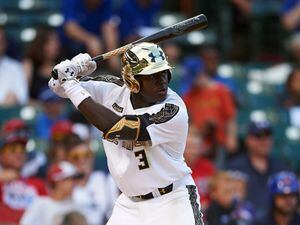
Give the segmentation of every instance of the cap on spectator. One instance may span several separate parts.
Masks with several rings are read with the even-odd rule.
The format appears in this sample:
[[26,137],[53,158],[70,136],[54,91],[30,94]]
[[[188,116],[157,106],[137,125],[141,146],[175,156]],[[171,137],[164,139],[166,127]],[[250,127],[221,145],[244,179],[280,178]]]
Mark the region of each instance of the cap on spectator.
[[204,67],[202,59],[198,57],[188,57],[183,63],[184,73],[185,77],[190,77],[195,78],[198,73],[204,70]]
[[55,94],[52,90],[48,89],[45,89],[39,94],[38,99],[43,102],[57,102],[61,101],[61,98]]
[[265,121],[251,121],[248,128],[248,134],[253,135],[271,135],[272,133],[272,127],[270,123],[271,122]]
[[204,67],[202,59],[199,57],[189,57],[185,59],[183,63],[183,78],[181,81],[180,89],[179,91],[181,95],[184,95],[193,85],[194,81],[198,74],[204,70]]
[[70,163],[66,161],[63,161],[56,164],[53,164],[49,169],[47,175],[47,179],[49,183],[54,183],[68,178],[79,179],[83,177],[84,175],[83,173],[79,173],[75,167]]
[[64,137],[73,133],[73,123],[71,121],[67,120],[62,120],[57,122],[51,127],[50,136],[52,140],[62,140]]
[[292,172],[287,171],[283,171],[276,174],[270,179],[269,184],[269,190],[272,197],[278,194],[295,194],[299,193],[299,186],[298,181],[296,175]]
[[1,147],[7,144],[16,143],[21,143],[25,145],[27,142],[29,137],[29,133],[28,128],[24,121],[20,119],[15,118],[6,122],[2,127],[1,134],[0,147]]

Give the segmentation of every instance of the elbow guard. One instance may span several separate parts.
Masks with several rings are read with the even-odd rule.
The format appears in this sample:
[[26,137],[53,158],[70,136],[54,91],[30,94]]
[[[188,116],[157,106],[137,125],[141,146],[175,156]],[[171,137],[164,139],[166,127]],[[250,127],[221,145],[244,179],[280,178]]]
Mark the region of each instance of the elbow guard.
[[125,115],[112,127],[104,134],[104,138],[110,140],[118,139],[121,140],[143,141],[147,141],[151,139],[146,128],[147,125],[143,122],[145,120],[141,120],[139,116],[135,115]]

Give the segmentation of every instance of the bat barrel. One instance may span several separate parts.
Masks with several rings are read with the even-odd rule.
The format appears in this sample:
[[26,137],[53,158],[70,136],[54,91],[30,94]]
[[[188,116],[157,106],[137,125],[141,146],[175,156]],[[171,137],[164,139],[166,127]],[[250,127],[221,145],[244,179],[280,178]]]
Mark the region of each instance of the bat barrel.
[[208,25],[208,21],[205,15],[201,14],[196,16],[167,27],[154,34],[148,36],[140,39],[132,43],[134,44],[142,42],[148,42],[157,43],[185,34],[198,29],[203,29],[207,27]]
[[[111,58],[112,56],[116,56],[122,54],[127,50],[132,47],[132,45],[142,42],[148,42],[157,43],[176,37],[198,29],[203,29],[207,27],[208,25],[208,21],[205,15],[201,14],[196,16],[167,27],[154,34],[137,40],[124,46],[104,54],[93,57],[92,60],[96,61],[97,62],[105,60]],[[58,78],[57,70],[53,70],[51,74],[54,79]]]

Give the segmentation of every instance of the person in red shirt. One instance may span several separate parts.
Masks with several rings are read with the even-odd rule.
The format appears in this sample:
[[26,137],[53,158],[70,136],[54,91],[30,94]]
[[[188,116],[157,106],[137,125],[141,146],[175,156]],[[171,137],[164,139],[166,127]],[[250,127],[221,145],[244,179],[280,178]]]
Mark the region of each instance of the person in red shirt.
[[237,149],[236,122],[235,120],[236,116],[236,108],[231,93],[228,88],[214,80],[205,72],[201,63],[199,63],[199,67],[193,70],[197,72],[192,87],[183,97],[188,110],[189,110],[191,120],[201,131],[205,142],[208,147],[212,149],[215,145],[223,147],[229,152],[235,152]]
[[185,160],[188,165],[192,170],[192,176],[194,179],[200,195],[201,207],[204,213],[210,203],[209,190],[208,186],[211,178],[215,173],[216,169],[213,163],[202,155],[205,151],[200,132],[194,125],[190,125],[187,139],[185,152],[184,156]]
[[0,222],[8,224],[18,224],[19,221],[24,211],[33,201],[38,195],[47,195],[46,187],[44,181],[38,178],[34,177],[25,178],[21,177],[21,170],[26,160],[26,151],[25,147],[28,139],[28,130],[23,120],[17,119],[12,119],[3,125],[1,132],[0,147]]

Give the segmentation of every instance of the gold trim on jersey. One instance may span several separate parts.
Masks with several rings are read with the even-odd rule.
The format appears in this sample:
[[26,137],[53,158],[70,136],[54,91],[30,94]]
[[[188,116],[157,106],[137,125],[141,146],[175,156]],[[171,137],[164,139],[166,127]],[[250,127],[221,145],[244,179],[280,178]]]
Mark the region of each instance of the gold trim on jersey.
[[[118,121],[105,135],[104,138],[107,139],[117,139],[122,136],[121,135],[122,130],[126,128],[126,127],[134,131],[135,129],[136,131],[136,132],[134,140],[137,140],[139,136],[140,132],[140,118],[136,117],[137,120],[129,120],[125,117],[124,117]],[[116,136],[114,138],[110,137],[112,136]]]

